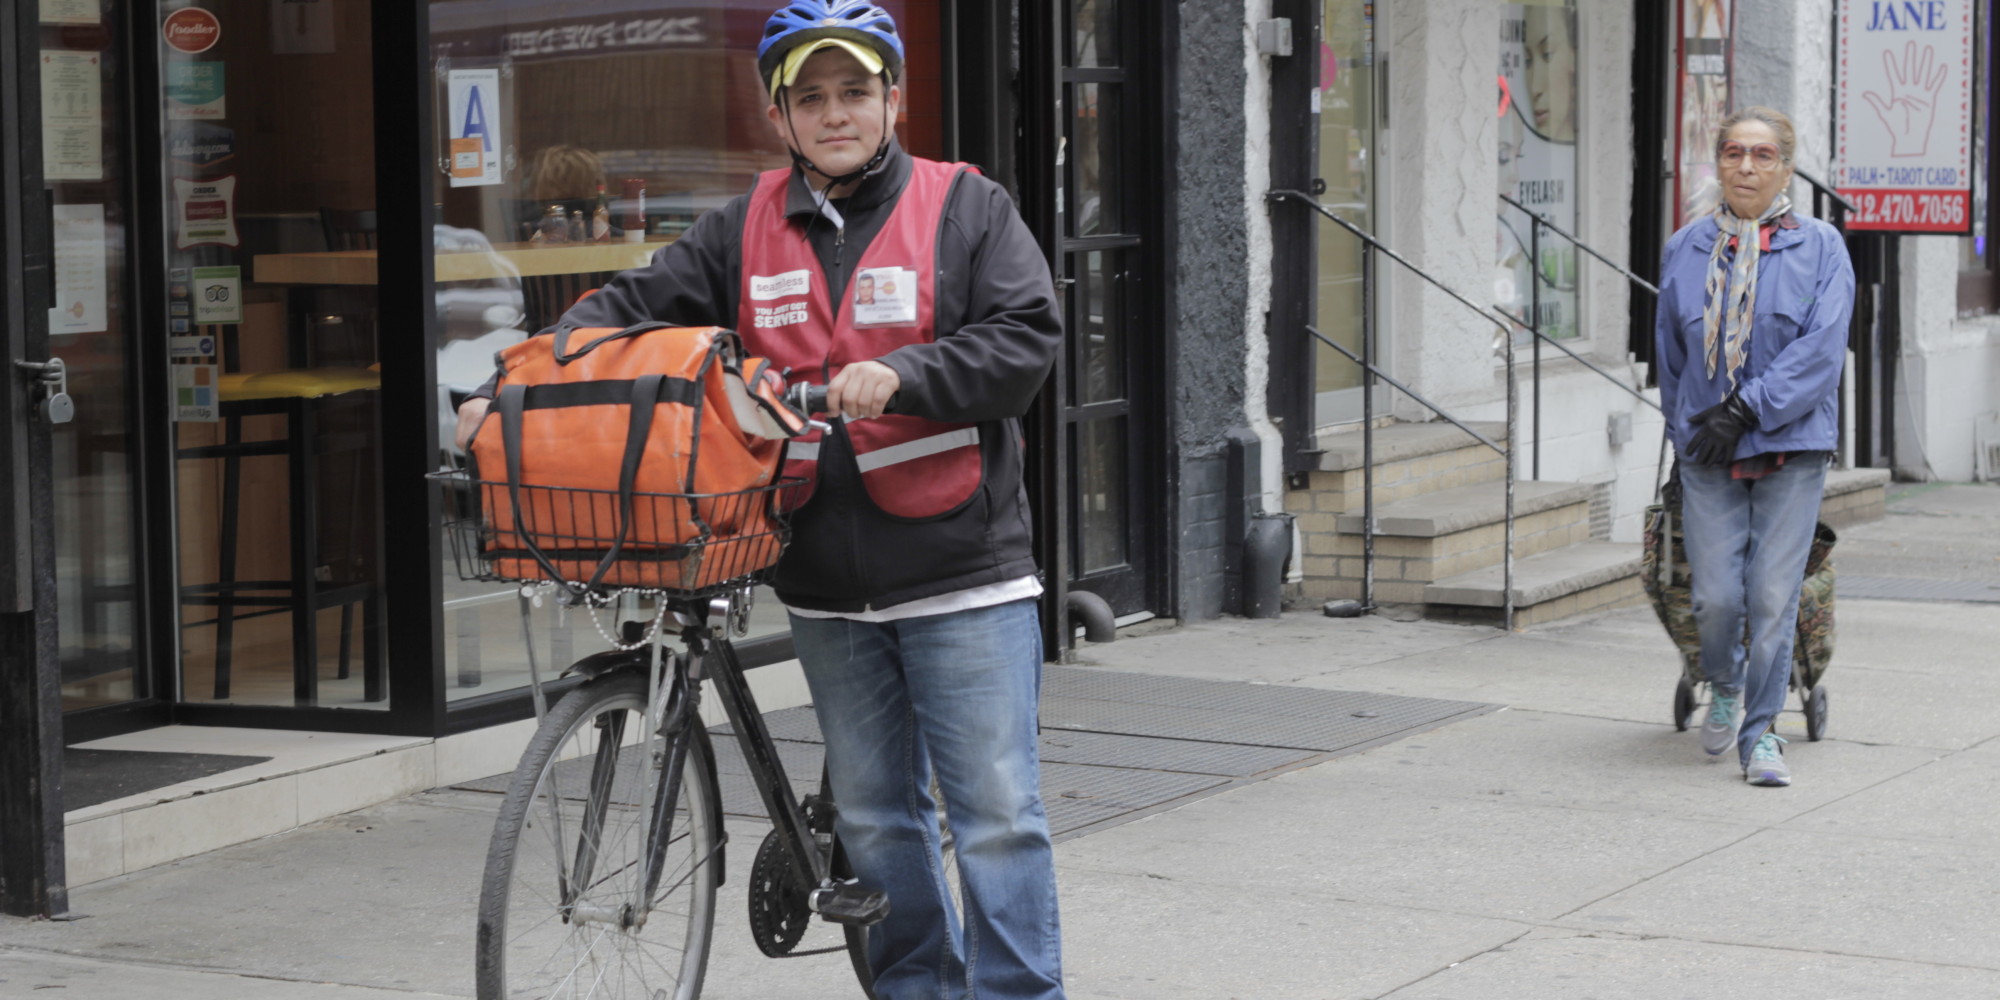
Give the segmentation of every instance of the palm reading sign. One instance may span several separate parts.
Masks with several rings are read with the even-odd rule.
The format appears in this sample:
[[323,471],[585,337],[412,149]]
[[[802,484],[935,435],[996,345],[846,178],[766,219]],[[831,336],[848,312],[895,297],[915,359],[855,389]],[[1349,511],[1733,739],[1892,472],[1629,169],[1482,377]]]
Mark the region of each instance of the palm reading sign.
[[1973,0],[1838,0],[1834,171],[1836,188],[1857,207],[1849,219],[1850,228],[1902,232],[1965,233],[1971,229]]

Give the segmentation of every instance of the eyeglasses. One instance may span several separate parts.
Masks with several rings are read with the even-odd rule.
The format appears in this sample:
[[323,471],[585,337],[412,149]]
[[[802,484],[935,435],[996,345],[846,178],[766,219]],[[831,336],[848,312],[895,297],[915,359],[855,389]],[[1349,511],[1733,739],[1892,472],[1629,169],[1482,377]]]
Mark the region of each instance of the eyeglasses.
[[1777,145],[1770,143],[1759,143],[1748,147],[1734,140],[1721,143],[1718,149],[1717,160],[1719,166],[1726,169],[1733,169],[1741,165],[1747,155],[1755,169],[1762,171],[1774,170],[1785,161]]

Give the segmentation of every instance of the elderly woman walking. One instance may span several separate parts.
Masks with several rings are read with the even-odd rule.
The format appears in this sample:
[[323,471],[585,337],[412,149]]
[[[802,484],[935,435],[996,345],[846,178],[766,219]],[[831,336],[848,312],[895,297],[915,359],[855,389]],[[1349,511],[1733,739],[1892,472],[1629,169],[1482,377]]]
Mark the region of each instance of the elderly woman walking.
[[1724,203],[1675,233],[1665,246],[1655,335],[1658,380],[1668,433],[1680,458],[1684,530],[1704,672],[1714,697],[1699,737],[1711,756],[1735,748],[1751,785],[1790,785],[1791,773],[1772,725],[1784,704],[1792,659],[1799,594],[1838,429],[1837,399],[1854,291],[1853,270],[1840,234],[1826,223],[1796,215],[1786,193],[1793,175],[1794,129],[1785,114],[1754,106],[1731,114],[1720,126],[1715,154]]

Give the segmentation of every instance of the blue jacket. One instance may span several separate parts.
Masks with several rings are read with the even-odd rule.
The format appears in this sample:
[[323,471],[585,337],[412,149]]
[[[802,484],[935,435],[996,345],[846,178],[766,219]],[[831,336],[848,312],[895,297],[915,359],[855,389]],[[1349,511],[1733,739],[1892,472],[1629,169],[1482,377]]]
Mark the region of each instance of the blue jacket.
[[[1841,234],[1826,222],[1791,214],[1782,218],[1758,264],[1758,286],[1747,357],[1738,375],[1739,394],[1758,418],[1758,425],[1739,440],[1733,459],[1780,451],[1835,449],[1838,438],[1838,386],[1844,363],[1856,282]],[[1664,248],[1656,324],[1656,372],[1669,438],[1683,454],[1695,430],[1688,418],[1726,398],[1730,388],[1719,346],[1715,376],[1706,373],[1703,348],[1706,275],[1714,242],[1721,235],[1711,217],[1703,216],[1674,233]]]

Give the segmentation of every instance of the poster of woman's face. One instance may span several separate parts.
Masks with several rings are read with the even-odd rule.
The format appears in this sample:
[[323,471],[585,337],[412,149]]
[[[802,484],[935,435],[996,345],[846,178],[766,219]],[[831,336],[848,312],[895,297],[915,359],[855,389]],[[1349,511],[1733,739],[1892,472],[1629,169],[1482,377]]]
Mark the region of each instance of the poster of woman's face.
[[1571,143],[1576,141],[1577,124],[1576,75],[1577,63],[1575,10],[1553,6],[1526,6],[1523,19],[1524,72],[1534,131],[1554,142]]
[[1524,317],[1538,308],[1535,324],[1552,337],[1576,335],[1574,250],[1546,229],[1542,233],[1539,261],[1531,261],[1532,224],[1529,212],[1569,231],[1575,231],[1578,123],[1577,78],[1577,13],[1567,0],[1505,4],[1501,24],[1501,67],[1505,83],[1499,115],[1499,191],[1527,208],[1500,207],[1495,282],[1496,301],[1511,313]]

